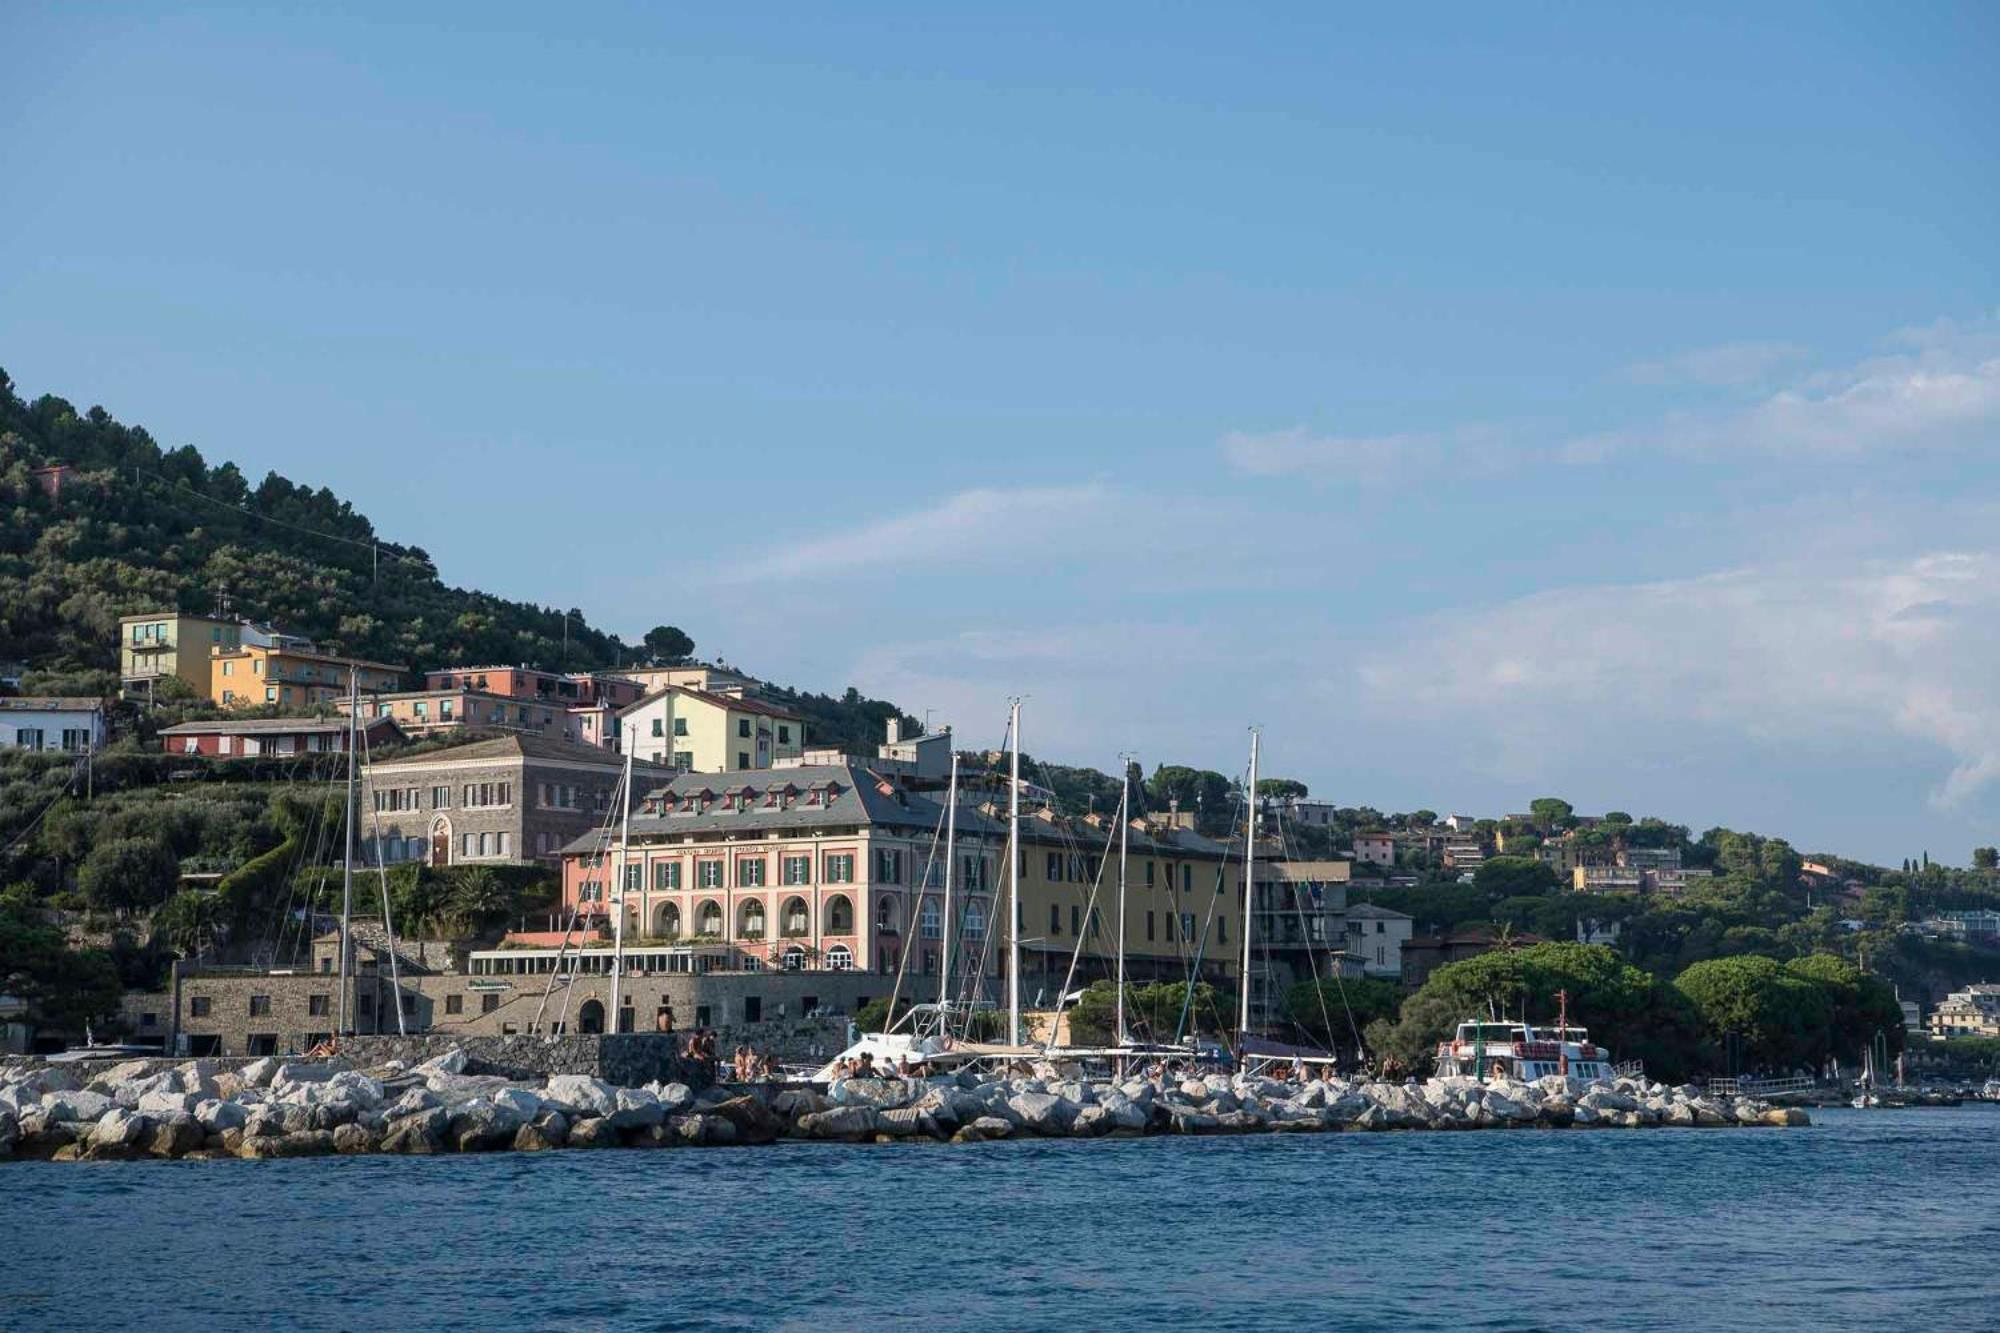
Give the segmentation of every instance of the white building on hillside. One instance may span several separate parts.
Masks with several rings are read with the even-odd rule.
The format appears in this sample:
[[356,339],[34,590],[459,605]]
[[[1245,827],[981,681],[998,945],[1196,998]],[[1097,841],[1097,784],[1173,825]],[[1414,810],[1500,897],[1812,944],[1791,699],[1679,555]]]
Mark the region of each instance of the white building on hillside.
[[102,748],[105,737],[105,713],[101,699],[86,697],[21,696],[0,698],[0,748],[7,748],[85,753]]

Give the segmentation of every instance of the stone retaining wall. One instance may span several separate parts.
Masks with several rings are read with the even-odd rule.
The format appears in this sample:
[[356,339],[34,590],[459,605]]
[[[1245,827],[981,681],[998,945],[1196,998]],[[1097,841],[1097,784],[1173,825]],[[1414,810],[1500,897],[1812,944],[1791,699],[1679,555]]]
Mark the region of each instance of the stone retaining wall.
[[433,1034],[408,1036],[351,1036],[340,1041],[340,1054],[358,1068],[371,1068],[397,1059],[409,1067],[458,1048],[465,1052],[467,1073],[497,1075],[515,1080],[540,1080],[556,1074],[584,1074],[621,1086],[636,1086],[649,1082],[679,1082],[699,1087],[708,1083],[697,1065],[680,1057],[681,1036],[672,1034],[572,1035],[552,1039],[536,1036],[471,1037]]

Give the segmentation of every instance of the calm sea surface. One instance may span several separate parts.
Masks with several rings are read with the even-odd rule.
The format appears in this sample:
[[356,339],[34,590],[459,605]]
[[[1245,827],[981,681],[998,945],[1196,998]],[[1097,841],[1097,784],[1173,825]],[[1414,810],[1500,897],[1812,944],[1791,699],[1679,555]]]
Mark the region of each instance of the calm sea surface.
[[2000,1106],[1955,1109],[1816,1113],[1813,1129],[1434,1133],[879,1147],[791,1144],[769,1148],[200,1163],[0,1164],[0,1329],[484,1328],[533,1329],[882,1326],[1107,1329],[1192,1325],[1230,1327],[1581,1329],[2000,1328]]

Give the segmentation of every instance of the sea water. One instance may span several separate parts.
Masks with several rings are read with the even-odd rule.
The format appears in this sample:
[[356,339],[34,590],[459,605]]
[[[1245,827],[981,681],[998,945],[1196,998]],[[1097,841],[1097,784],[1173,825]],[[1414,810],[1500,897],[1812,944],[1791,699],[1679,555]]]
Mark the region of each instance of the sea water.
[[201,1162],[0,1164],[0,1329],[431,1328],[1122,1328],[1585,1329],[2000,1328],[2000,1105],[1816,1113],[1813,1128],[1438,1132],[874,1146],[790,1143],[760,1148]]

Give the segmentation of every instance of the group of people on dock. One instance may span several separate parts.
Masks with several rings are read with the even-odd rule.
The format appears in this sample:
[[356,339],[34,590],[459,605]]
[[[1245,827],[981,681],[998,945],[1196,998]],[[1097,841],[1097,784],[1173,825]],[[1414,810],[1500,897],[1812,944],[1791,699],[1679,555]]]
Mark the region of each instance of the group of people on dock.
[[[728,1081],[739,1083],[768,1082],[777,1080],[781,1076],[776,1054],[768,1052],[761,1054],[748,1045],[737,1045],[732,1054]],[[691,1033],[682,1048],[682,1055],[696,1065],[709,1080],[718,1081],[721,1074],[718,1039],[714,1029],[701,1028]]]

